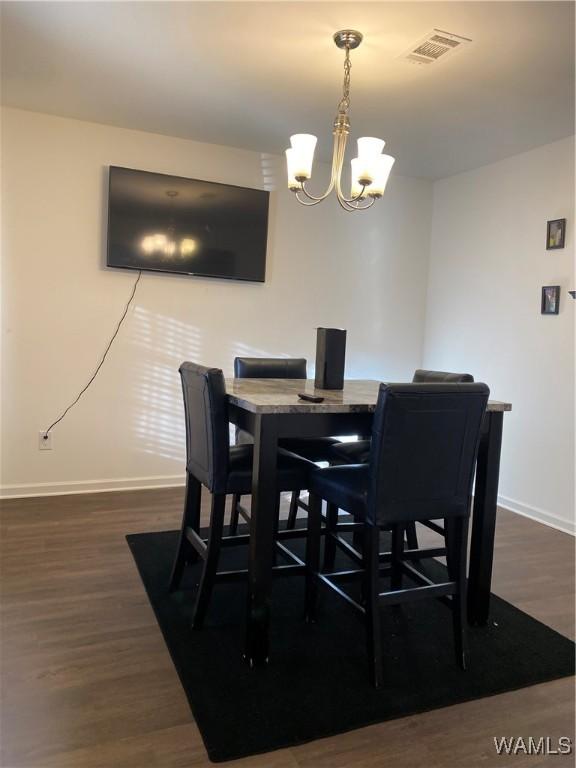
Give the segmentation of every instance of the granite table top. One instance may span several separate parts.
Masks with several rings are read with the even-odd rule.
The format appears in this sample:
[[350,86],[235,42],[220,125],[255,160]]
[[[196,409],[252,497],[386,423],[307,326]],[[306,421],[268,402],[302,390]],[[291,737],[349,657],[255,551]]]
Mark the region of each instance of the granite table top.
[[[312,379],[305,380],[301,379],[230,378],[225,381],[230,404],[254,413],[266,414],[305,413],[372,413],[375,409],[380,383],[376,380],[360,380],[346,379],[342,390],[328,390],[316,389]],[[511,403],[490,400],[488,404],[488,411],[512,411]],[[324,401],[318,404],[298,399],[299,392],[324,397]]]

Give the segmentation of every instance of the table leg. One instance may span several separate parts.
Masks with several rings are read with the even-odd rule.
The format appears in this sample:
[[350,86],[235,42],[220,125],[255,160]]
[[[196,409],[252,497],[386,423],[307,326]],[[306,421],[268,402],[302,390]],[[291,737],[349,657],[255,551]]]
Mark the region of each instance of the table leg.
[[484,625],[488,622],[490,598],[497,502],[503,419],[503,412],[489,411],[485,415],[482,427],[477,461],[475,490],[473,510],[468,587],[468,619],[471,624]]
[[275,515],[277,492],[277,483],[276,479],[277,463],[278,430],[275,415],[257,415],[255,425],[250,532],[246,648],[245,657],[250,665],[265,664],[268,659],[268,646],[270,603],[274,546]]

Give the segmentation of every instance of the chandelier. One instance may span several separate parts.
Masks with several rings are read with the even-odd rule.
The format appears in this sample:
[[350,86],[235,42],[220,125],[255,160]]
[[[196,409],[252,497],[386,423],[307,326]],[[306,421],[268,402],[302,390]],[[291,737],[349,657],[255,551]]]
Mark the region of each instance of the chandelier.
[[324,194],[317,196],[310,193],[304,183],[311,178],[314,152],[318,137],[310,134],[295,134],[290,138],[291,146],[286,152],[288,177],[288,186],[301,204],[309,206],[315,205],[324,200],[334,189],[339,203],[346,211],[363,210],[372,206],[376,200],[383,195],[394,160],[390,155],[382,154],[385,142],[378,138],[364,137],[357,139],[358,157],[351,160],[351,183],[350,198],[343,194],[341,177],[350,124],[348,115],[350,106],[350,50],[357,48],[363,39],[361,32],[351,30],[342,30],[334,34],[333,38],[337,47],[345,50],[343,94],[338,106],[338,111],[334,121],[334,137],[332,166],[330,182]]

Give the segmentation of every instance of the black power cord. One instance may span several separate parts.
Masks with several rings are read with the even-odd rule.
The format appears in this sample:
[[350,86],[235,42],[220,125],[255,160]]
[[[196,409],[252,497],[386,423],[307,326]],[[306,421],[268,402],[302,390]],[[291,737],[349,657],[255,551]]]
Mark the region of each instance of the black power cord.
[[140,270],[132,289],[131,294],[120,319],[99,363],[90,379],[75,399],[49,427],[44,432],[42,436],[46,441],[50,432],[60,421],[62,421],[71,408],[75,405],[90,386],[96,377],[102,366],[117,335],[128,312],[130,306],[135,295],[137,287],[142,275]]

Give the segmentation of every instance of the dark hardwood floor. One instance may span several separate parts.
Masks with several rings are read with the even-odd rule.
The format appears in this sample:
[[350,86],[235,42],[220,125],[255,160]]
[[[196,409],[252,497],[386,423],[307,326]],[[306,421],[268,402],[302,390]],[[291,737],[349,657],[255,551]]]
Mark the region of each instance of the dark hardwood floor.
[[[50,497],[3,502],[1,515],[2,637],[2,768],[171,768],[209,765],[209,761],[124,538],[127,533],[178,528],[180,523],[182,490],[165,490]],[[264,768],[371,768],[388,765],[398,768],[477,768],[511,764],[526,767],[573,765],[574,757],[496,756],[493,736],[574,737],[574,680],[565,679],[522,690],[373,726],[317,742],[227,764]],[[493,587],[497,593],[564,634],[574,635],[574,538],[503,510],[499,515]]]

